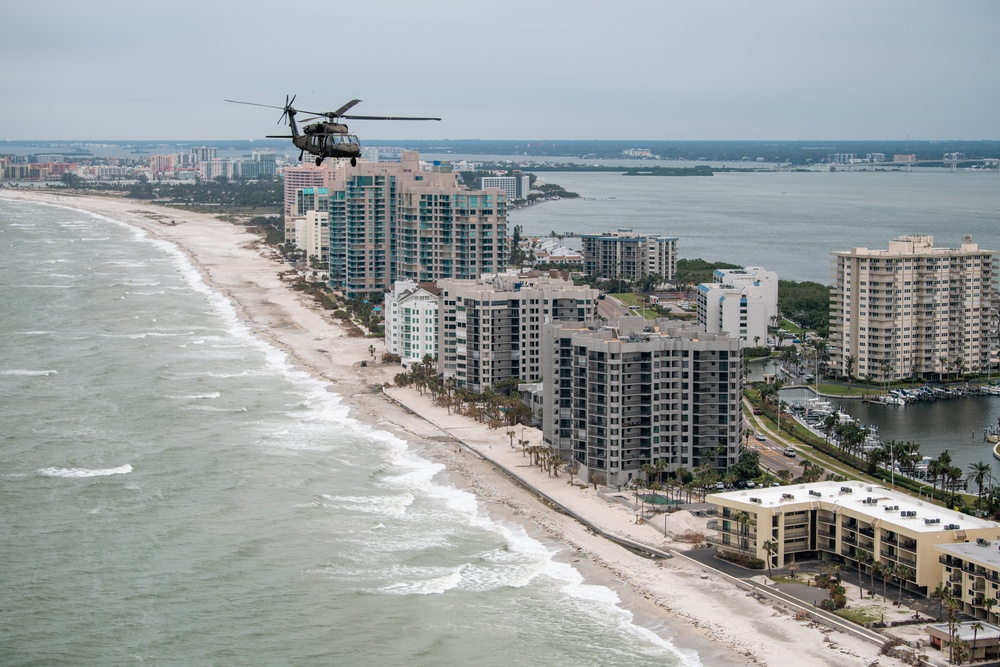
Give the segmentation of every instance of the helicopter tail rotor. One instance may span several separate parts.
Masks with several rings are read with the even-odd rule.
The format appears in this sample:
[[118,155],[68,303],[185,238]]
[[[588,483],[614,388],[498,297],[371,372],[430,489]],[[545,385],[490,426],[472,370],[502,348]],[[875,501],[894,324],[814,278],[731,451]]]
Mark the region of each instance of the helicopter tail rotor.
[[278,121],[277,124],[282,124],[280,123],[286,122],[290,114],[294,114],[296,111],[292,106],[297,96],[298,95],[293,95],[289,100],[289,96],[286,93],[286,102],[283,108],[283,112]]

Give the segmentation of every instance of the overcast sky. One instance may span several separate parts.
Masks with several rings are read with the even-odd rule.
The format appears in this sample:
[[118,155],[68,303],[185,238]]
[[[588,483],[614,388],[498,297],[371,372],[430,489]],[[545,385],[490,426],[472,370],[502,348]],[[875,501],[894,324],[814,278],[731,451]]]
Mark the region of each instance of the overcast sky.
[[0,139],[250,139],[278,133],[278,111],[223,103],[226,98],[281,105],[286,93],[299,95],[295,106],[314,111],[333,110],[352,98],[363,99],[355,114],[442,116],[443,122],[353,122],[352,130],[370,139],[655,139],[1000,139],[1000,2],[957,0],[505,0],[489,3],[466,0],[341,0],[314,3],[267,0],[175,0],[153,3],[118,0],[12,2],[3,7],[0,52]]

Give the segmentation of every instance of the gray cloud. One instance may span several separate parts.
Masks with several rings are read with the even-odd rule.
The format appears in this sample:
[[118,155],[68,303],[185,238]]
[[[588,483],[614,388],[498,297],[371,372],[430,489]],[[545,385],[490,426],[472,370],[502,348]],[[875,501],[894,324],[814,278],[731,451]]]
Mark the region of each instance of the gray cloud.
[[1000,92],[994,75],[1000,52],[994,33],[1000,24],[1000,3],[962,0],[947,3],[912,0],[798,2],[790,0],[692,2],[668,1],[511,1],[493,5],[445,0],[364,2],[290,6],[276,1],[177,2],[139,5],[116,0],[77,3],[64,0],[5,8],[0,77],[0,138],[93,139],[255,138],[274,132],[277,113],[222,103],[225,97],[280,105],[286,93],[298,94],[301,106],[322,112],[357,96],[364,100],[357,113],[443,116],[443,123],[356,123],[352,129],[368,138],[651,139],[835,138],[996,139]]

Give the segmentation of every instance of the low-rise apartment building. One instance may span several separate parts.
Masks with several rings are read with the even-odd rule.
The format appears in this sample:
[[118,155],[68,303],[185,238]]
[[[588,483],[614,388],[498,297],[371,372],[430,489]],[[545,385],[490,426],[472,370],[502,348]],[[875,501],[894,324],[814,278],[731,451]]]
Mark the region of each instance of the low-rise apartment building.
[[[885,487],[857,481],[826,482],[734,491],[708,495],[707,501],[718,507],[717,537],[712,540],[719,551],[745,555],[765,561],[772,558],[772,566],[781,567],[800,559],[834,559],[855,571],[860,566],[863,581],[869,577],[873,569],[894,568],[906,588],[926,596],[943,581],[939,549],[978,540],[1000,540],[1000,524],[944,508]],[[766,546],[769,541],[774,548],[770,555]]]
[[948,589],[960,605],[959,611],[975,618],[996,624],[1000,621],[1000,541],[980,537],[974,540],[936,546],[942,570],[940,582],[943,588]]

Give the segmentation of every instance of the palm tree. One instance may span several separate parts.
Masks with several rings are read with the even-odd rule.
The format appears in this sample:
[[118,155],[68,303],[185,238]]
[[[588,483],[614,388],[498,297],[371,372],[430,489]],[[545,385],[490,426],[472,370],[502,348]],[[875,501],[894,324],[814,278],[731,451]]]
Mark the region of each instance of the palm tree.
[[945,605],[948,609],[949,648],[949,662],[954,662],[955,635],[957,627],[957,611],[959,606],[959,602],[952,594],[951,590],[947,589],[944,601]]
[[931,596],[939,598],[939,613],[937,619],[939,621],[943,619],[943,608],[944,602],[949,593],[949,588],[943,583],[939,583],[936,587]]
[[936,488],[937,480],[941,472],[941,465],[937,459],[933,459],[928,463],[927,472],[927,476],[932,480],[932,497],[936,496]]
[[896,564],[895,569],[895,574],[899,579],[899,585],[897,595],[897,606],[901,605],[901,594],[906,582],[906,580],[913,576],[913,570],[907,566],[902,564]]
[[862,581],[862,571],[861,567],[863,559],[862,554],[868,553],[857,550],[855,554],[858,573],[859,585],[859,594],[863,599],[864,593]]
[[874,597],[876,568],[875,566],[876,562],[872,553],[866,551],[862,551],[864,563],[869,567],[870,583],[870,590]]
[[822,425],[826,438],[827,442],[829,442],[830,437],[839,423],[839,416],[835,413],[830,413],[824,417]]
[[977,507],[981,507],[982,503],[984,485],[988,481],[992,481],[992,470],[990,464],[980,461],[969,466],[969,473],[966,478],[967,482],[971,481],[975,483],[978,488]]
[[978,631],[983,630],[984,626],[981,622],[977,620],[972,624],[972,628],[974,633],[971,651],[972,656],[974,659],[976,646],[977,638]]
[[958,484],[963,477],[961,468],[957,466],[952,466],[947,469],[947,475],[951,492],[950,506],[954,507]]
[[890,566],[879,561],[875,561],[873,566],[873,570],[878,573],[879,577],[882,579],[883,587],[883,599],[887,601],[887,590],[886,581],[888,577],[888,571]]
[[778,543],[774,540],[769,540],[764,542],[762,546],[767,554],[768,577],[771,578],[772,557],[778,552]]
[[748,539],[747,539],[750,516],[747,512],[740,511],[734,515],[734,519],[740,527],[738,543],[741,552],[745,552],[748,548]]
[[850,355],[845,358],[848,394],[849,396],[851,392],[851,385],[856,364],[858,359],[856,355]]

